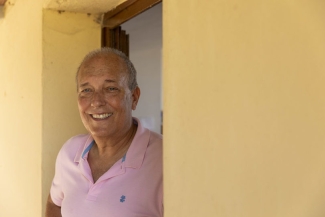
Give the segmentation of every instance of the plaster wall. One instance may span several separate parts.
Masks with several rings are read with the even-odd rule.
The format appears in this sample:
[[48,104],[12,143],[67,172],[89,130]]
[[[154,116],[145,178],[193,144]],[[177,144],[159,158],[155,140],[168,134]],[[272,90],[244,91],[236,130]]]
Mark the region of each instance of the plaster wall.
[[77,99],[75,79],[75,74],[80,63],[85,55],[90,51],[100,47],[101,38],[101,28],[97,21],[99,17],[78,13],[60,12],[49,10],[43,10],[43,75],[42,79],[43,85],[43,117],[42,122],[43,126],[42,149],[43,147],[42,160],[42,190],[43,212],[44,214],[45,203],[47,199],[52,179],[54,175],[55,161],[58,152],[66,140],[73,136],[86,132],[81,122],[77,106]]
[[204,1],[164,0],[163,35],[164,62],[163,66],[164,94],[164,179],[165,217],[187,217],[208,216],[223,217],[227,216],[250,217],[295,217],[324,216],[325,184],[324,166],[325,162],[325,96],[325,2],[316,0],[304,1],[267,1],[249,0],[245,1],[227,0]]
[[82,58],[89,51],[100,47],[100,15],[68,13],[41,9],[44,2],[40,0],[28,1],[18,1],[12,0],[7,2],[5,7],[0,9],[0,102],[0,111],[2,115],[0,126],[0,172],[3,176],[0,181],[0,216],[9,216],[13,217],[20,216],[32,217],[44,215],[44,205],[48,195],[51,181],[54,174],[54,162],[59,149],[66,140],[73,135],[85,132],[80,120],[77,109],[76,98],[75,73]]
[[4,10],[0,22],[0,112],[1,116],[0,120],[0,172],[1,176],[0,183],[0,217],[16,217],[20,216],[33,217],[41,215],[41,155],[42,111],[42,38],[42,19],[41,0],[34,0],[32,1],[7,1],[6,6],[0,10]]

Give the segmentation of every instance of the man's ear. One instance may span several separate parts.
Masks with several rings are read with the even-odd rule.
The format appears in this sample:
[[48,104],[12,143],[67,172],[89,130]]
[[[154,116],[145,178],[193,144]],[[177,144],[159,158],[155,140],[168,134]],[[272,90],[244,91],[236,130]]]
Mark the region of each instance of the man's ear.
[[140,95],[141,91],[140,93],[140,89],[138,86],[133,90],[132,95],[132,100],[133,98],[132,105],[132,110],[135,110],[137,106],[138,100],[139,102]]

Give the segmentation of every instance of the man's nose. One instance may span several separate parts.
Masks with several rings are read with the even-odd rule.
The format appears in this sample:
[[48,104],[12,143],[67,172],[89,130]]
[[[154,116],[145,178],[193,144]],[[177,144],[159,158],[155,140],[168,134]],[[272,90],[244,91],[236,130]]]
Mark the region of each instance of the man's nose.
[[91,103],[91,106],[95,108],[98,107],[102,106],[106,104],[104,95],[103,94],[99,92],[95,92],[93,95]]

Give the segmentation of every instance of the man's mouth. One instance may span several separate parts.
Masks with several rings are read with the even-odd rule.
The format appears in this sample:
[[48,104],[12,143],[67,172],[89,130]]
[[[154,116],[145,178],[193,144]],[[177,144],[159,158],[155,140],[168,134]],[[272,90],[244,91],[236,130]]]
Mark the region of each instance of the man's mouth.
[[104,119],[109,117],[114,113],[105,113],[103,114],[92,114],[91,116],[95,119]]

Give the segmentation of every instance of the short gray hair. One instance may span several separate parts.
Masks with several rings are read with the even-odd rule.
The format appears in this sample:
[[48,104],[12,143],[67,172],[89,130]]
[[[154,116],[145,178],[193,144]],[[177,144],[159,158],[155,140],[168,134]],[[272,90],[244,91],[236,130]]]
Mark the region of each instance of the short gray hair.
[[78,86],[78,79],[79,71],[82,65],[87,61],[93,58],[98,56],[110,54],[114,54],[121,58],[127,67],[128,79],[128,85],[130,90],[132,91],[138,86],[136,77],[137,73],[132,62],[130,60],[124,53],[116,49],[111,48],[107,47],[104,47],[97,49],[88,53],[84,58],[80,64],[77,71],[76,76],[76,82]]

